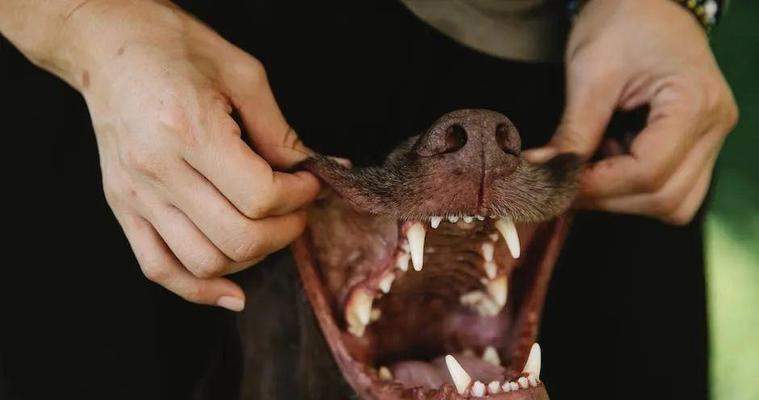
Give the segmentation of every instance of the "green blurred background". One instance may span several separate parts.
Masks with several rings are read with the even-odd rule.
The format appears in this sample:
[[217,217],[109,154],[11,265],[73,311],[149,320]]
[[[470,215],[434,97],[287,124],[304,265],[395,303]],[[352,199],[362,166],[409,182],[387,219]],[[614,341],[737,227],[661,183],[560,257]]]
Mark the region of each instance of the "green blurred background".
[[711,328],[711,371],[713,400],[759,400],[759,112],[759,4],[757,0],[732,0],[720,24],[711,35],[713,49],[727,79],[730,83],[740,108],[740,121],[736,129],[728,138],[719,159],[706,226],[707,274]]

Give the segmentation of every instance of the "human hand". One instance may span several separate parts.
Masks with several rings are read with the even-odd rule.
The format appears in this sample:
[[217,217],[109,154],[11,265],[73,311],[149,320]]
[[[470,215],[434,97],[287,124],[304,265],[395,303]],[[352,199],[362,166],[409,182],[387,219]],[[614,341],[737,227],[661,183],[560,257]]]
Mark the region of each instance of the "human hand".
[[645,128],[632,140],[628,153],[621,153],[619,143],[610,143],[617,153],[590,165],[581,177],[577,205],[582,208],[651,216],[673,224],[685,224],[691,220],[705,197],[719,150],[725,137],[737,123],[737,106],[711,52],[703,29],[689,12],[671,0],[606,0],[588,2],[578,17],[571,33],[566,52],[567,78],[566,108],[557,132],[545,147],[525,152],[525,157],[534,162],[543,162],[560,151],[572,151],[589,160],[600,144],[605,129],[615,109],[631,110],[648,103],[650,111]]
[[[214,304],[238,311],[244,307],[244,292],[224,275],[244,269],[291,242],[305,227],[304,207],[319,193],[319,181],[308,172],[282,173],[310,154],[279,111],[261,64],[170,3],[138,2],[91,2],[70,18],[81,43],[78,51],[81,75],[69,75],[86,99],[96,133],[106,198],[126,235],[145,275],[183,298],[197,303]],[[241,137],[241,129],[230,114],[234,109],[241,116],[247,137]]]

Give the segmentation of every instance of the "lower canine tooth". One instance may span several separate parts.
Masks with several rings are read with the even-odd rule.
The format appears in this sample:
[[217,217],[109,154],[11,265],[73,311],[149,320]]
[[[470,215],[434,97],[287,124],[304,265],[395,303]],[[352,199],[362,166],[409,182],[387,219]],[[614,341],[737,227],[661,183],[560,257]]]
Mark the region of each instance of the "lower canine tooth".
[[487,287],[488,292],[493,299],[498,305],[502,307],[506,304],[508,297],[508,279],[506,275],[501,275],[495,279],[488,282]]
[[541,364],[541,349],[538,343],[534,343],[531,348],[528,358],[524,367],[523,372],[535,377],[538,380],[540,376]]
[[430,223],[432,228],[435,229],[439,226],[443,218],[443,217],[438,216],[434,216],[430,218]]
[[482,360],[496,366],[501,366],[501,361],[496,349],[491,346],[487,346],[482,355]]
[[370,323],[372,310],[373,296],[365,291],[359,290],[350,296],[346,310],[346,320],[348,324],[348,328],[349,332],[358,337],[362,337],[364,333],[366,326]]
[[472,381],[471,377],[469,375],[461,366],[455,358],[451,355],[446,355],[445,360],[448,370],[453,382],[456,387],[458,394],[464,395],[467,391]]
[[501,233],[514,259],[520,258],[520,244],[516,227],[512,219],[504,216],[497,220],[495,224],[496,229]]
[[485,385],[481,382],[479,381],[475,381],[472,386],[471,391],[471,395],[474,397],[483,397],[486,393],[486,389]]
[[417,271],[421,271],[423,266],[423,261],[424,245],[426,232],[424,227],[425,226],[418,222],[414,222],[408,229],[406,235],[408,239],[412,263],[415,270]]
[[378,375],[380,379],[381,380],[385,381],[389,381],[393,379],[393,377],[392,373],[387,367],[383,366],[379,368]]

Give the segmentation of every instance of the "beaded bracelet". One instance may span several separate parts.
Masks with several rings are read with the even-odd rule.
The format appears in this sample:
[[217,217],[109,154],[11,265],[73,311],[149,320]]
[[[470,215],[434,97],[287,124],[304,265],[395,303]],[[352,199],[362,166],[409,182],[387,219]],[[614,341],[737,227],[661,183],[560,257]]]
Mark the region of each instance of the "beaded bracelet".
[[[715,26],[720,15],[723,1],[715,0],[673,0],[689,10],[698,20],[703,27],[709,32],[713,26]],[[571,17],[573,17],[577,15],[582,7],[588,0],[571,0],[567,2],[567,9]]]

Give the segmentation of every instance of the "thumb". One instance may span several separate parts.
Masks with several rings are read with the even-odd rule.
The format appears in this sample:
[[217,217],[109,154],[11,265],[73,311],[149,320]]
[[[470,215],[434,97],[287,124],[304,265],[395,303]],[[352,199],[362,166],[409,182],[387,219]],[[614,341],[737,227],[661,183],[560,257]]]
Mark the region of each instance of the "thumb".
[[600,144],[606,127],[617,105],[621,90],[621,85],[610,79],[592,79],[578,74],[568,73],[567,82],[566,105],[561,121],[552,139],[544,147],[528,150],[523,153],[527,160],[534,163],[543,163],[560,153],[571,152],[577,154],[584,160],[589,159]]
[[264,72],[254,85],[243,85],[236,95],[230,98],[240,115],[244,129],[243,135],[255,152],[275,168],[288,169],[312,155],[313,151],[304,145],[293,128],[289,125],[276,102]]

